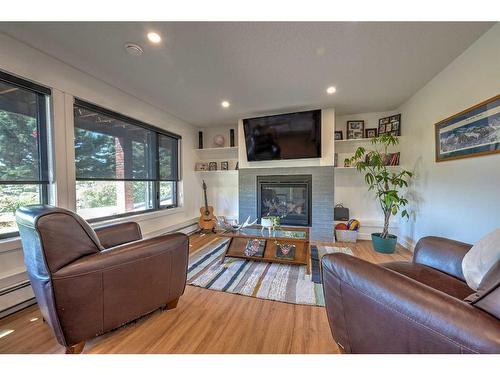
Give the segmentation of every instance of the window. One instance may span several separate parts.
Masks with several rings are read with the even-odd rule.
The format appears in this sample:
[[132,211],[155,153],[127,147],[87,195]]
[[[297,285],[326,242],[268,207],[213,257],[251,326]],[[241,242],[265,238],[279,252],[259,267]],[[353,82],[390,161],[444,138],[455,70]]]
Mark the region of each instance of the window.
[[160,209],[177,207],[178,160],[179,136],[85,102],[76,99],[74,108],[75,124],[75,155],[77,212],[88,220],[107,218]]
[[21,206],[30,204],[47,203],[49,178],[47,152],[47,99],[50,94],[50,90],[46,88],[4,73],[0,71],[0,238],[12,237],[18,235],[15,220],[15,210]]

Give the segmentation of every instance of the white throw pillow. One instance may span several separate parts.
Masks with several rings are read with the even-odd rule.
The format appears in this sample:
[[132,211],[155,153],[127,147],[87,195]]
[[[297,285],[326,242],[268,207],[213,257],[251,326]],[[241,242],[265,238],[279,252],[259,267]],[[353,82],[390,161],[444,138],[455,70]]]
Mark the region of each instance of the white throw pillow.
[[470,249],[464,257],[462,263],[462,270],[466,281],[470,288],[474,290],[477,290],[483,278],[486,274],[495,264],[500,258],[500,228],[498,228],[481,239]]

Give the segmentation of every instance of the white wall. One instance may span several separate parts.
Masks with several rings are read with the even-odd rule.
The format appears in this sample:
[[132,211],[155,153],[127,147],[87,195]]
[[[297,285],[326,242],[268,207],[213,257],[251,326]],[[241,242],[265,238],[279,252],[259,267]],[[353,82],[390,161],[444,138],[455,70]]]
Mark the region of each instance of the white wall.
[[405,219],[400,222],[400,234],[409,242],[414,242],[423,236],[434,235],[449,237],[457,240],[473,243],[489,232],[500,226],[500,154],[436,163],[434,159],[435,151],[434,124],[439,121],[492,97],[500,93],[500,24],[498,23],[398,109],[402,112],[402,123],[404,134],[411,134],[411,137],[403,137],[401,160],[402,164],[415,170],[416,174],[415,181],[410,190],[411,206],[415,216],[408,223]]
[[[201,186],[204,179],[207,186],[207,196],[208,204],[214,207],[214,213],[218,216],[225,216],[229,219],[238,219],[238,171],[230,172],[197,172],[198,185],[200,188],[200,194],[202,194]],[[204,148],[214,148],[213,138],[217,135],[223,135],[225,139],[224,147],[230,147],[230,129],[235,129],[235,146],[238,146],[238,132],[237,123],[233,126],[201,128],[196,131],[196,141],[198,138],[198,131],[203,131],[204,137]],[[234,169],[238,160],[238,152],[233,150],[223,150],[217,151],[196,151],[195,154],[198,161],[208,162],[215,161],[219,163],[222,161],[229,161],[229,168]],[[198,142],[195,146],[198,147]]]
[[[238,151],[239,153],[239,165],[240,169],[247,168],[258,168],[281,167],[296,167],[319,166],[333,166],[334,156],[334,148],[333,137],[335,126],[335,112],[334,108],[322,109],[322,128],[321,132],[322,146],[322,154],[321,158],[302,159],[290,160],[268,161],[248,162],[247,157],[243,126],[243,120],[238,120],[238,143],[240,146]],[[267,115],[280,114],[278,113],[268,113]]]
[[[360,219],[363,229],[369,226],[373,226],[378,227],[383,226],[383,215],[380,207],[376,200],[373,191],[369,192],[365,183],[363,174],[354,169],[335,169],[335,204],[341,203],[350,210],[350,217]],[[346,125],[347,121],[364,120],[365,129],[370,128],[378,128],[378,119],[398,113],[397,111],[390,111],[388,112],[376,112],[337,116],[335,122],[335,130],[339,131],[342,130],[344,139],[346,139]],[[365,142],[361,143],[355,142],[337,142],[335,145],[335,151],[338,155],[338,165],[343,167],[344,159],[353,155],[357,147],[361,146],[366,147],[370,147],[370,142]],[[404,127],[404,118],[402,121],[402,135],[406,134]]]
[[[52,88],[52,126],[54,131],[55,167],[56,183],[54,187],[56,194],[54,203],[62,207],[75,210],[75,186],[73,124],[73,98],[77,97],[115,111],[176,133],[182,135],[181,152],[181,167],[182,181],[180,185],[180,199],[181,207],[171,210],[129,217],[115,221],[135,220],[139,222],[146,236],[163,231],[169,228],[177,228],[194,222],[201,202],[198,188],[194,189],[198,182],[192,169],[195,161],[193,150],[196,141],[194,127],[169,114],[70,66],[8,36],[0,33],[0,48],[1,54],[0,69],[7,72]],[[9,280],[19,280],[19,275],[24,276],[24,267],[21,246],[19,239],[0,240],[0,288]],[[5,308],[3,298],[0,302],[0,310]]]

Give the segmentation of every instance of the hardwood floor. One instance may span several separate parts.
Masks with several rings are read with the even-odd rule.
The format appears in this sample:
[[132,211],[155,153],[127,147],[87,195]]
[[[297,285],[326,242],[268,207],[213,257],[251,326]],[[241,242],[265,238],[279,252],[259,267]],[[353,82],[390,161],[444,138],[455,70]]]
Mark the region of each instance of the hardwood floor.
[[[181,298],[176,309],[167,311],[159,310],[128,325],[87,342],[83,353],[283,353],[338,353],[338,348],[332,339],[324,307],[297,305],[254,298],[187,286],[185,293]],[[0,320],[0,336],[4,331],[13,330],[10,334],[0,338],[0,353],[64,353],[64,348],[57,343],[48,326],[43,322],[39,309],[34,305]],[[360,241],[355,244],[338,243],[334,246],[349,246],[355,255],[374,263],[410,259],[412,253],[399,246],[396,253],[388,255],[374,252],[369,241]],[[220,239],[214,234],[200,235],[196,234],[190,237],[190,252],[195,252],[200,246]]]

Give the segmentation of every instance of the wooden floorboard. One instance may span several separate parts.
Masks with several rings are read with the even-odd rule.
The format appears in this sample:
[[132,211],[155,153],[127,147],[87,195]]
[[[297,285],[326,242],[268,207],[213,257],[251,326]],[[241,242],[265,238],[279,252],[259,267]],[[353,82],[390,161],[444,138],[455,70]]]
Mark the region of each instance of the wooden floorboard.
[[[338,353],[338,349],[331,336],[325,310],[321,307],[291,304],[260,299],[188,286],[185,293],[181,298],[176,309],[165,311],[159,310],[128,325],[87,342],[83,353],[283,353]],[[64,353],[63,349],[55,340],[48,326],[43,322],[39,309],[34,305],[0,320],[0,333],[5,330],[14,330],[11,334],[0,338],[0,353]],[[394,254],[379,254],[372,250],[370,241],[358,241],[358,243],[337,243],[333,246],[349,246],[357,257],[376,263],[411,259],[411,253],[400,246]],[[220,240],[215,234],[197,234],[190,236],[190,253],[197,251],[201,247],[208,243]]]

